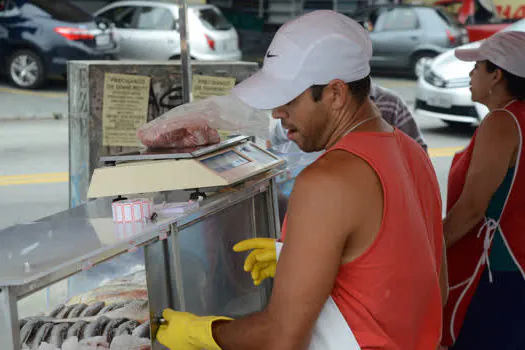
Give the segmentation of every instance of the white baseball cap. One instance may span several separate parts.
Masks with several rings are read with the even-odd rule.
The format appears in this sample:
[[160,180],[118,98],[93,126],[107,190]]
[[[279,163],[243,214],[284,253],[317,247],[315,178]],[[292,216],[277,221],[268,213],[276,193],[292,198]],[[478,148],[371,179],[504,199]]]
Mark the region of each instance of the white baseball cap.
[[462,61],[489,61],[501,68],[519,77],[525,78],[525,32],[513,31],[501,31],[487,38],[477,49],[455,49],[455,56]]
[[356,81],[364,78],[370,74],[370,66],[369,62],[372,56],[372,45],[368,34],[361,25],[346,16],[330,10],[318,10],[299,17],[283,25],[276,33],[265,56],[261,70],[234,87],[232,93],[245,103],[256,109],[272,109],[288,103],[313,85],[324,85],[335,79],[340,79],[346,82]]

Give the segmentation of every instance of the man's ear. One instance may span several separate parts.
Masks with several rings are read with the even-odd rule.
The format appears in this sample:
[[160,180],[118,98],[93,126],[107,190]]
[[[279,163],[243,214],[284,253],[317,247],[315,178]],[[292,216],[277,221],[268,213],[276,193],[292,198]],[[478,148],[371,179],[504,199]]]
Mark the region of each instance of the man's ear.
[[335,109],[339,109],[343,108],[346,104],[350,96],[348,89],[348,85],[342,80],[336,79],[329,83],[332,101],[332,107]]

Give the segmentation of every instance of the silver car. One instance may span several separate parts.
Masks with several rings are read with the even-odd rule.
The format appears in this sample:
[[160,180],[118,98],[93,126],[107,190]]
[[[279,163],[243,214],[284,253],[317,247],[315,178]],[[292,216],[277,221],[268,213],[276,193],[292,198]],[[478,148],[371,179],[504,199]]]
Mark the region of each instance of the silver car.
[[[179,59],[181,51],[179,28],[179,7],[175,2],[153,1],[136,1],[132,0],[114,2],[95,12],[95,16],[106,18],[115,24],[117,40],[120,48],[119,59],[153,60],[160,60]],[[202,60],[240,60],[242,55],[239,49],[238,35],[235,29],[222,14],[218,8],[212,5],[188,5],[188,16],[187,20],[190,54],[193,59]]]
[[371,62],[373,68],[382,69],[409,69],[416,78],[422,74],[422,68],[426,62],[449,49],[468,42],[468,34],[464,26],[440,8],[420,5],[381,5],[364,8],[350,16],[363,25],[369,32],[373,47],[373,56]]
[[[454,54],[454,50],[449,50],[435,58],[424,70],[423,75],[419,78],[416,90],[415,113],[422,116],[437,118],[451,125],[464,124],[478,124],[485,116],[488,112],[487,107],[471,100],[470,83],[469,73],[474,67],[474,62],[464,62],[457,59]],[[515,30],[516,31],[525,31],[525,19],[514,23],[510,26],[506,27],[503,31]],[[459,48],[475,48],[480,46],[481,41],[462,46]]]

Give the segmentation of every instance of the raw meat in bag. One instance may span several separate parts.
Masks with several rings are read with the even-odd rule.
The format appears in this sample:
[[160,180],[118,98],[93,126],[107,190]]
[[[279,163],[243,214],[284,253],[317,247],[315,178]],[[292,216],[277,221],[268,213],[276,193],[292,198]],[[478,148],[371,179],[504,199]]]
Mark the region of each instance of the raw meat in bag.
[[151,148],[188,148],[216,144],[220,142],[220,137],[216,129],[210,127],[206,120],[197,115],[187,115],[182,118],[175,118],[157,119],[140,127],[137,133],[137,136],[144,146]]

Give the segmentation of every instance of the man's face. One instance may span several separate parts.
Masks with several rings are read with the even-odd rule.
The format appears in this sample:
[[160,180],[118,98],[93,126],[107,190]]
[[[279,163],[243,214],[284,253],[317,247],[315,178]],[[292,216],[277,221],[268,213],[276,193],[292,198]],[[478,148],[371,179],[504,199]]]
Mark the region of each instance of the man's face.
[[288,139],[296,143],[300,149],[306,152],[314,152],[323,150],[327,144],[329,136],[327,131],[330,118],[330,109],[323,100],[314,102],[310,88],[296,98],[287,104],[274,109],[272,113],[273,118],[280,119],[282,127],[288,131],[287,135]]

